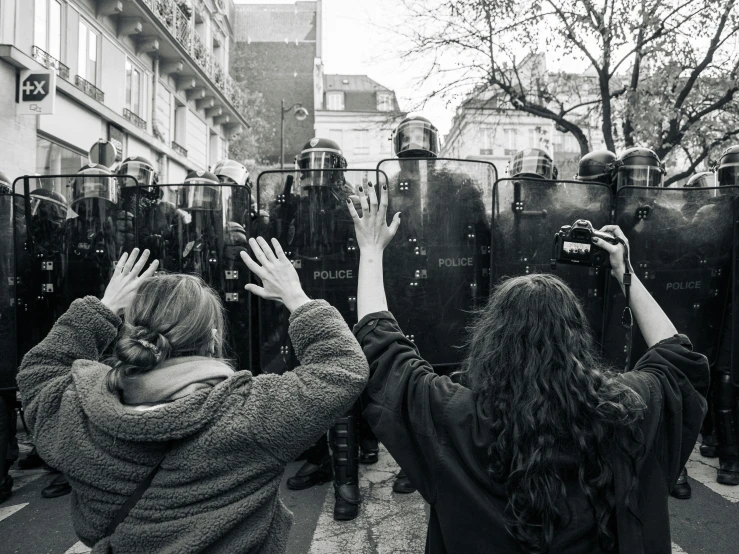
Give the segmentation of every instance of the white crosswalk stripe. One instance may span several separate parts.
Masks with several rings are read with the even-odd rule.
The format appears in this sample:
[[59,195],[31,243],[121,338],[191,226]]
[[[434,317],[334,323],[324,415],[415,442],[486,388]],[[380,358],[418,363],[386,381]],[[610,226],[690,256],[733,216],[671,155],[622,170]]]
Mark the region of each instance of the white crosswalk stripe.
[[4,520],[22,509],[28,505],[28,503],[21,503],[23,504],[12,505],[8,506],[0,507],[0,521]]
[[91,548],[87,547],[81,541],[76,543],[70,548],[63,553],[65,554],[85,554],[90,552]]

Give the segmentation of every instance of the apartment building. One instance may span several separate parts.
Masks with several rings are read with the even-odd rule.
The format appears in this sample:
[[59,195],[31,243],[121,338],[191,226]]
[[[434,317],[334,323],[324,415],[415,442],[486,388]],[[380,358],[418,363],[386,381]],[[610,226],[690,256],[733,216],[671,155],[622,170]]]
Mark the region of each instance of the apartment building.
[[406,114],[400,110],[395,92],[364,75],[323,75],[319,92],[315,120],[315,136],[329,138],[341,145],[350,168],[374,168],[380,160],[394,157],[391,139],[392,132]]
[[[242,93],[228,75],[229,51],[233,36],[234,6],[232,0],[0,0],[0,147],[0,169],[12,178],[28,173],[53,174],[76,172],[87,160],[87,152],[92,144],[103,137],[118,145],[121,158],[135,155],[147,157],[160,173],[161,182],[181,182],[190,169],[206,169],[217,160],[227,156],[229,140],[249,125],[241,114]],[[57,75],[55,114],[51,115],[17,115],[14,90],[19,69],[55,68]]]

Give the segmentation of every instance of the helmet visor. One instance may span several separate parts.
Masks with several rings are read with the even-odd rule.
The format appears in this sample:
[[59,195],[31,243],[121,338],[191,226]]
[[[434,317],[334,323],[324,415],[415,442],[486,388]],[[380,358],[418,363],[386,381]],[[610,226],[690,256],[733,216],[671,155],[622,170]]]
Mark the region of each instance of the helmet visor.
[[[121,165],[118,170],[118,174],[128,176],[135,178],[138,184],[143,187],[150,187],[155,185],[155,173],[152,167],[146,163],[143,163],[139,161],[130,161],[122,164]],[[123,186],[132,186],[134,185],[133,181],[124,178],[124,182]]]
[[511,176],[515,176],[524,174],[538,176],[542,178],[549,179],[553,179],[553,164],[551,159],[542,155],[532,155],[528,156],[524,156],[514,159],[511,168]]
[[32,194],[30,203],[32,216],[39,216],[52,221],[64,221],[66,218],[68,210],[68,206],[55,198],[34,196]]
[[[221,207],[221,187],[210,185],[197,185],[193,186],[188,186],[184,187],[186,195],[186,208],[193,210],[219,210]],[[187,182],[191,185],[196,181],[191,181]]]
[[117,179],[101,171],[93,171],[95,170],[80,175],[73,180],[72,185],[72,204],[84,199],[101,199],[116,204],[118,200]]
[[409,121],[399,126],[393,138],[396,156],[408,152],[415,152],[420,157],[425,153],[431,156],[438,156],[439,151],[438,132],[434,126],[422,121]]
[[627,186],[658,187],[662,187],[663,172],[659,167],[649,166],[624,166],[619,169],[617,179],[617,189]]
[[223,180],[227,179],[238,185],[245,186],[247,181],[248,173],[246,168],[240,164],[230,161],[217,163],[213,169],[213,173]]
[[739,186],[739,164],[731,165],[721,165],[718,170],[717,175],[717,182],[718,186]]
[[343,171],[320,171],[323,170],[333,170],[346,168],[346,160],[338,154],[330,152],[320,151],[308,152],[301,155],[298,160],[298,167],[300,170],[300,180],[302,186],[337,186],[343,183]]

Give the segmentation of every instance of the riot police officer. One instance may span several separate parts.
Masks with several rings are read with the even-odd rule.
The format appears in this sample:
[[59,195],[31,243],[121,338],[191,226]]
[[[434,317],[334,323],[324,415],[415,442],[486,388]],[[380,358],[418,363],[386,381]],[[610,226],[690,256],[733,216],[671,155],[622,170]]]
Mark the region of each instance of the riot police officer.
[[[307,291],[314,287],[319,295],[332,295],[329,299],[345,317],[350,318],[352,308],[347,299],[354,294],[347,291],[345,284],[320,281],[321,268],[336,266],[346,268],[355,264],[356,248],[350,253],[345,246],[353,235],[353,228],[345,202],[355,192],[346,181],[343,170],[348,166],[339,145],[330,139],[314,138],[305,145],[296,160],[299,184],[286,192],[284,200],[272,212],[280,228],[275,231],[283,240],[286,251],[294,251],[304,267],[317,269],[304,285]],[[334,520],[350,520],[357,517],[361,500],[359,487],[358,462],[373,463],[377,461],[377,443],[374,439],[374,451],[367,449],[368,443],[363,437],[361,458],[358,426],[361,415],[358,401],[345,415],[337,420],[329,431],[327,440],[325,434],[306,453],[306,461],[294,476],[288,479],[287,486],[293,490],[301,490],[331,479],[332,471],[335,493]],[[300,189],[296,195],[293,188]]]
[[616,177],[617,189],[626,186],[659,187],[663,186],[663,179],[666,172],[664,165],[654,151],[650,149],[641,147],[632,147],[622,152],[614,162]]
[[[700,450],[703,456],[712,457],[719,456],[719,468],[717,474],[717,483],[733,486],[739,485],[739,392],[732,382],[731,376],[732,332],[732,306],[730,305],[725,313],[717,361],[712,370],[711,386],[709,393],[709,406],[710,412],[706,419],[713,418],[713,425],[704,425],[702,443]],[[721,155],[716,170],[716,180],[719,187],[739,185],[739,145],[727,148]]]

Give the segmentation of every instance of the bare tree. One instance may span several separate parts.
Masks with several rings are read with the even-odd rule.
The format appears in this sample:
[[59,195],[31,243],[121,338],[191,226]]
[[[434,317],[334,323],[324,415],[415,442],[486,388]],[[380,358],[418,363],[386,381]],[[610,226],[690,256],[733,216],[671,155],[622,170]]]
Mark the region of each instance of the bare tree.
[[[552,120],[560,131],[573,133],[583,154],[589,152],[588,129],[599,127],[608,150],[640,144],[653,148],[662,159],[685,155],[691,166],[667,181],[681,179],[736,136],[739,125],[735,96],[739,86],[739,9],[732,0],[403,0],[409,15],[408,23],[400,27],[411,45],[406,56],[428,65],[421,80],[431,87],[431,95],[455,99],[474,90],[481,94],[492,90],[498,105]],[[544,52],[559,70],[549,72],[542,63]]]

